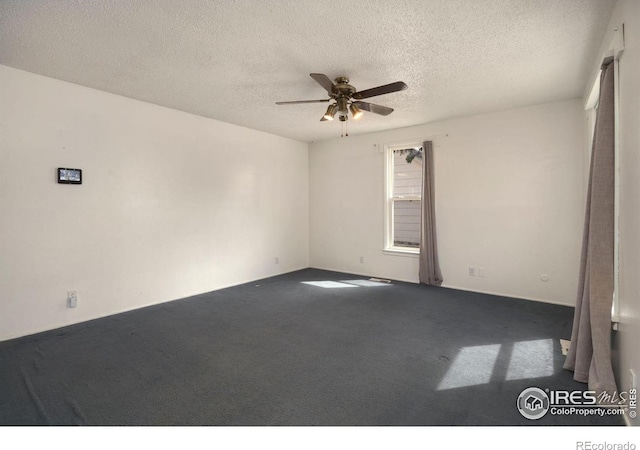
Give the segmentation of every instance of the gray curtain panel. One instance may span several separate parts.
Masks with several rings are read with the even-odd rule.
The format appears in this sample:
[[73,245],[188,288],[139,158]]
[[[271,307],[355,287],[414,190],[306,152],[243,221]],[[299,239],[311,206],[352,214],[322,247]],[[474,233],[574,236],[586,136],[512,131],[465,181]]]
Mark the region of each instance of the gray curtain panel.
[[600,84],[600,94],[592,150],[583,239],[579,283],[570,348],[564,368],[573,371],[575,381],[587,383],[590,390],[612,392],[617,389],[611,362],[611,314],[614,280],[614,106],[614,68],[612,63],[603,68]]
[[435,286],[440,286],[443,280],[439,265],[438,258],[436,232],[434,177],[433,146],[431,141],[427,141],[423,143],[423,175],[422,198],[421,223],[421,232],[419,266],[419,281],[423,284]]

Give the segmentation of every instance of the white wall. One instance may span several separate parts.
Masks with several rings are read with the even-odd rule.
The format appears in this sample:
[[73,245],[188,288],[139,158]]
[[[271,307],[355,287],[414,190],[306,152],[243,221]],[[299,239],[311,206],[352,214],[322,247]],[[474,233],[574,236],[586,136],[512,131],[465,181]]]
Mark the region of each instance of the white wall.
[[[631,387],[630,370],[634,370],[637,377],[640,377],[640,352],[637,347],[640,342],[640,165],[640,128],[637,121],[640,116],[640,2],[636,0],[618,0],[593,68],[594,78],[604,56],[610,48],[615,27],[624,22],[625,49],[619,60],[619,79],[620,159],[620,211],[619,215],[620,231],[619,315],[620,319],[619,331],[614,334],[615,369],[619,390],[628,391]],[[640,421],[637,417],[630,422],[634,425],[640,425]]]
[[[576,99],[490,114],[486,114],[372,134],[358,135],[310,144],[310,241],[311,263],[312,267],[418,282],[418,262],[416,256],[399,256],[383,252],[384,216],[384,160],[382,151],[383,145],[433,137],[435,161],[438,247],[445,286],[571,305],[575,304],[584,208],[583,179],[585,134],[581,99]],[[468,266],[486,268],[486,277],[469,277]],[[549,274],[549,282],[541,281],[541,274]]]
[[[6,339],[303,268],[308,267],[308,148],[307,144],[121,97],[17,70],[0,65],[0,304],[0,340]],[[60,185],[55,182],[56,167],[82,168],[84,179],[82,186]],[[79,302],[76,310],[64,307],[69,290],[78,290]]]

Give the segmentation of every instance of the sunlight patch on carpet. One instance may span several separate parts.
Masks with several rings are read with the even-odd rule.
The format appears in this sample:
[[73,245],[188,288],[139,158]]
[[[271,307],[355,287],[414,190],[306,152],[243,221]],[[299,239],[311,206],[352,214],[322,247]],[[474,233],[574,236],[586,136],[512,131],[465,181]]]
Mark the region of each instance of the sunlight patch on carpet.
[[305,284],[323,288],[354,288],[359,287],[355,285],[332,281],[308,281],[300,283]]
[[524,341],[516,342],[513,347],[506,376],[506,380],[517,380],[550,376],[554,374],[553,347],[553,339],[544,339],[542,340]]
[[305,281],[300,283],[318,287],[325,288],[335,288],[374,287],[391,286],[393,285],[387,282],[382,282],[367,280],[357,279],[355,280],[325,281]]
[[496,360],[501,347],[500,344],[466,347],[462,348],[455,358],[445,376],[438,386],[437,390],[443,390],[485,384],[490,382]]
[[375,287],[392,286],[392,285],[388,283],[366,280],[342,280],[341,282],[363,287]]

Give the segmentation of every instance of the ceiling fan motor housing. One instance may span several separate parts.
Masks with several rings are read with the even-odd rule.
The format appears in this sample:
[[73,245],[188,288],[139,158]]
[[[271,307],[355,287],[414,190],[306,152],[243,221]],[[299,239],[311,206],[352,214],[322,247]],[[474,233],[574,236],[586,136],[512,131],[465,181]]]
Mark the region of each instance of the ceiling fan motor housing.
[[356,88],[348,84],[350,80],[346,77],[337,77],[335,80],[335,84],[333,88],[334,92],[332,96],[336,99],[339,111],[342,116],[348,114],[348,104],[351,97],[356,91]]

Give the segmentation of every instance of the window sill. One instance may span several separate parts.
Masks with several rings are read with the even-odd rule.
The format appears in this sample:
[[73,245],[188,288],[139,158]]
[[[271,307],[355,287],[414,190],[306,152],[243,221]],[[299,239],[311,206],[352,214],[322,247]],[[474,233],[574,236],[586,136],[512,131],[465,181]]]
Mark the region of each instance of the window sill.
[[393,256],[412,257],[416,258],[419,257],[419,249],[412,249],[390,248],[386,248],[382,250],[384,254]]

